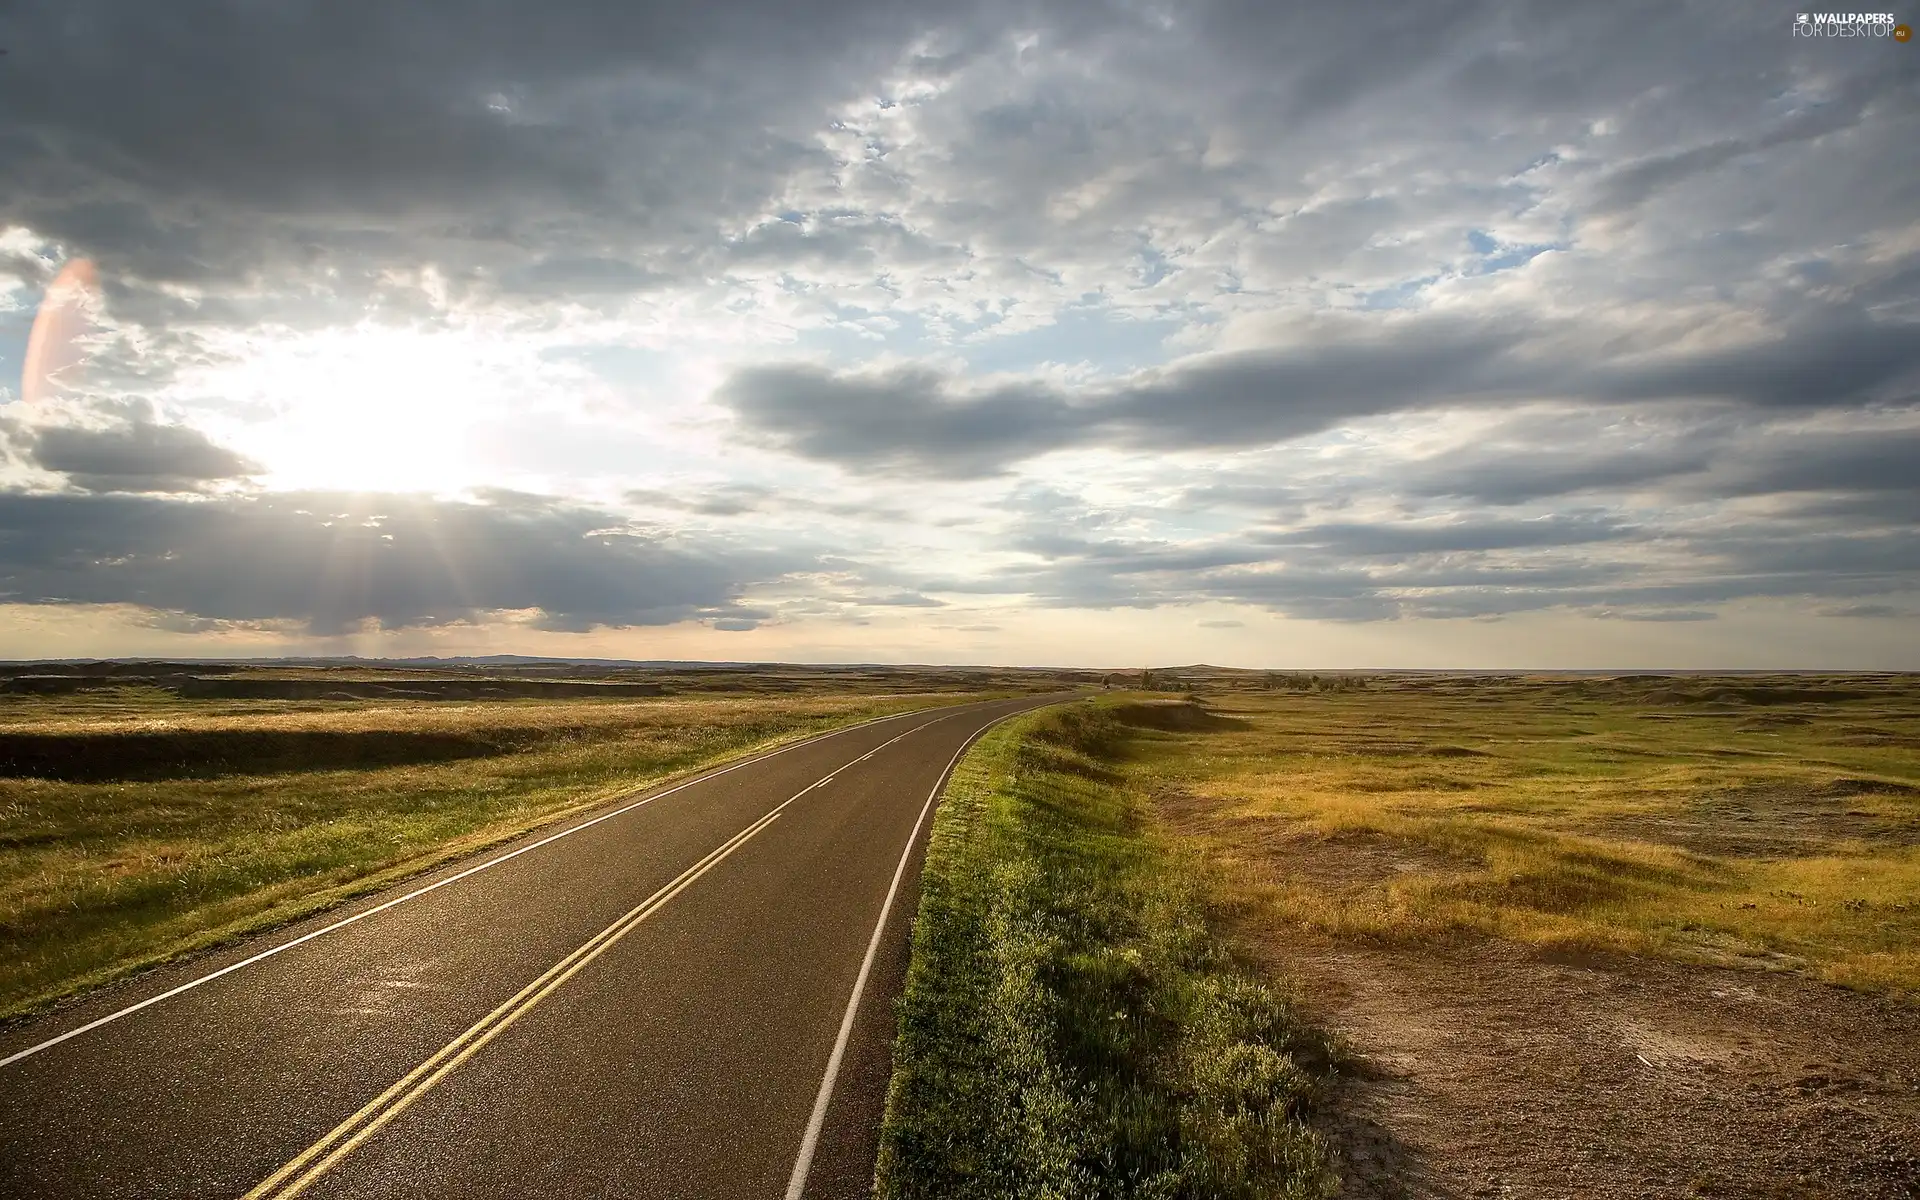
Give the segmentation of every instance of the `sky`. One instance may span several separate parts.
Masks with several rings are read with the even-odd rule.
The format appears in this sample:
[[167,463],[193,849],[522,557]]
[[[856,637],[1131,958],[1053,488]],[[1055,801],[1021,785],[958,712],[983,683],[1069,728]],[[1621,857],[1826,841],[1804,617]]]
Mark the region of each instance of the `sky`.
[[[1115,666],[1203,662],[1261,668],[1920,668],[1920,46],[1885,36],[1797,37],[1792,12],[1745,3],[1364,3],[826,0],[727,3],[14,0],[0,26],[0,657],[470,654]],[[84,258],[99,279],[57,370],[22,378],[29,331],[56,274]]]

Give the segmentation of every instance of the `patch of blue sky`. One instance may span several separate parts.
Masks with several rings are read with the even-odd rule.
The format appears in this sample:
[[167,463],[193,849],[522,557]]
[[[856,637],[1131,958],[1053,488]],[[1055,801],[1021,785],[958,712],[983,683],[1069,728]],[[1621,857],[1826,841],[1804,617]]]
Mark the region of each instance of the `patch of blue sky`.
[[1141,250],[1141,261],[1137,276],[1140,286],[1145,287],[1152,287],[1173,274],[1176,269],[1168,258],[1156,248],[1149,244]]
[[1478,262],[1471,264],[1466,273],[1470,275],[1490,274],[1523,266],[1539,255],[1551,250],[1565,249],[1568,245],[1563,242],[1521,243],[1502,242],[1483,230],[1474,229],[1467,232],[1468,245],[1479,258]]
[[0,310],[0,389],[4,390],[0,398],[17,399],[22,393],[21,373],[24,363],[26,347],[36,311],[30,307],[9,310]]
[[1833,283],[1838,277],[1838,272],[1834,264],[1828,259],[1815,257],[1803,260],[1793,264],[1792,270],[1804,283],[1814,286],[1823,286]]
[[1401,281],[1388,287],[1360,294],[1359,308],[1371,310],[1403,308],[1411,306],[1425,290],[1440,279],[1439,274]]
[[989,332],[971,338],[957,349],[972,370],[984,373],[1030,370],[1044,365],[1089,366],[1100,373],[1117,373],[1165,363],[1172,357],[1165,340],[1184,326],[1184,321],[1170,317],[1136,318],[1102,307],[1063,309],[1050,325],[997,336]]
[[669,381],[675,358],[670,352],[651,348],[613,344],[576,344],[546,347],[537,356],[544,361],[574,363],[585,367],[613,383],[623,385],[656,385]]
[[883,353],[905,357],[930,353],[955,353],[973,373],[1024,372],[1047,365],[1087,366],[1100,373],[1117,373],[1165,363],[1174,357],[1165,340],[1191,322],[1183,317],[1133,317],[1098,304],[1084,304],[1060,310],[1051,324],[1007,333],[995,332],[1004,318],[991,314],[969,322],[946,320],[934,325],[915,312],[876,312],[847,306],[836,311],[837,322],[805,329],[796,337],[794,348],[819,355],[838,365],[854,365]]
[[878,354],[908,355],[939,348],[939,339],[932,334],[923,318],[912,312],[873,312],[858,308],[842,307],[836,312],[837,322],[802,330],[794,343],[802,351],[825,354],[832,362],[846,364],[859,362]]

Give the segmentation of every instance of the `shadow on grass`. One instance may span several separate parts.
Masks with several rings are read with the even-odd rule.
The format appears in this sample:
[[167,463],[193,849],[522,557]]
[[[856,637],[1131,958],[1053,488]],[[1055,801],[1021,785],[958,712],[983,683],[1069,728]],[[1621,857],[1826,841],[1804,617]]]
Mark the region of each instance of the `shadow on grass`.
[[30,778],[79,783],[148,781],[402,766],[494,756],[528,748],[550,737],[546,730],[493,729],[477,734],[422,730],[410,731],[250,730],[0,734],[0,777]]
[[1139,702],[1116,705],[1110,711],[1114,720],[1125,726],[1168,732],[1210,732],[1252,729],[1251,723],[1241,719],[1219,715],[1191,701]]

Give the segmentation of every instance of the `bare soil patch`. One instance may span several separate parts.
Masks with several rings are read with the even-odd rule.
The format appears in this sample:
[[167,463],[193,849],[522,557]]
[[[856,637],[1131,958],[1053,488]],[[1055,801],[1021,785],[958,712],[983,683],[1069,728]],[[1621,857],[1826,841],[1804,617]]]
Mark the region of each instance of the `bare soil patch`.
[[1284,859],[1289,875],[1331,895],[1353,894],[1403,875],[1445,869],[1454,864],[1449,857],[1430,848],[1393,840],[1361,828],[1328,836],[1314,833],[1301,821],[1262,815],[1237,815],[1225,809],[1216,801],[1184,792],[1160,790],[1153,795],[1157,817],[1173,830],[1233,848],[1236,859],[1265,863]]
[[[1920,1196],[1920,1008],[1897,999],[1850,992],[1795,976],[1614,955],[1545,950],[1474,936],[1427,948],[1358,943],[1268,921],[1254,908],[1243,911],[1237,931],[1261,965],[1294,981],[1305,1007],[1352,1048],[1355,1062],[1323,1108],[1319,1126],[1334,1148],[1346,1197],[1386,1200],[1481,1198],[1808,1197],[1907,1200]],[[1271,838],[1261,845],[1262,869],[1337,886],[1402,869],[1382,845],[1344,839]]]
[[1879,845],[1905,847],[1920,845],[1920,827],[1872,804],[1876,796],[1905,793],[1873,780],[1839,780],[1826,787],[1775,785],[1729,790],[1700,797],[1688,809],[1678,812],[1640,815],[1617,814],[1583,823],[1581,831],[1654,842],[1704,854],[1740,857],[1777,857],[1825,853],[1844,841],[1869,841]]

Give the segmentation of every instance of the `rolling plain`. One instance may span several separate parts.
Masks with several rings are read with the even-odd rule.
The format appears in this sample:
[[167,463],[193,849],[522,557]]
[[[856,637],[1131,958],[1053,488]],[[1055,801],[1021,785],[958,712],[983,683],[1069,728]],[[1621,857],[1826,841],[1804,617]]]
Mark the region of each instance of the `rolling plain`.
[[[14,1045],[294,936],[430,879],[458,885],[386,935],[381,924],[193,1004],[242,1015],[321,970],[314,1027],[357,1047],[354,1022],[412,1019],[391,999],[347,1000],[377,974],[447,973],[446,1027],[517,979],[708,839],[794,788],[792,827],[715,876],[732,880],[635,941],[626,978],[719,956],[702,1001],[680,1017],[633,1004],[606,968],[534,1024],[654,1048],[697,1044],[695,1009],[738,1008],[743,1031],[789,993],[814,1042],[828,1033],[846,981],[791,957],[816,940],[849,979],[880,891],[918,913],[882,911],[867,958],[886,1002],[848,1008],[849,1076],[806,1195],[1175,1197],[1756,1196],[1911,1197],[1920,1186],[1920,683],[1910,676],[1245,672],[1201,667],[1115,673],[873,668],[587,668],[132,664],[15,675],[0,696],[0,987]],[[506,1188],[512,1172],[462,1148],[470,1083],[406,1126],[481,1191]],[[780,1111],[763,1170],[783,1173],[811,1077],[800,1066],[763,1090]],[[708,1090],[751,1104],[755,1036],[735,1033]],[[73,1044],[107,1075],[144,1060],[136,1026]],[[523,1156],[567,1155],[558,1093],[533,1112]],[[932,819],[922,886],[913,817],[950,746],[956,766]],[[293,1144],[334,1118],[287,1109],[264,1082],[258,1099]],[[538,850],[460,904],[464,863]],[[509,915],[458,951],[430,948],[489,906]],[[391,1148],[326,1181],[347,1195],[377,1184]],[[608,822],[544,868],[537,838]],[[340,1079],[342,1112],[406,1058]],[[496,940],[536,956],[503,969],[474,956]],[[867,881],[842,897],[833,864],[857,858]],[[804,739],[878,720],[839,751]],[[776,947],[731,909],[792,926]],[[727,1138],[690,1125],[666,1157]],[[722,980],[770,971],[754,1000]],[[785,768],[742,760],[795,746]],[[540,1060],[524,1048],[472,1073]],[[595,1096],[637,1086],[607,1074]],[[305,1053],[283,1038],[261,1055]]]

